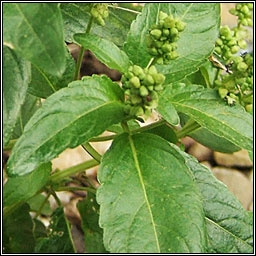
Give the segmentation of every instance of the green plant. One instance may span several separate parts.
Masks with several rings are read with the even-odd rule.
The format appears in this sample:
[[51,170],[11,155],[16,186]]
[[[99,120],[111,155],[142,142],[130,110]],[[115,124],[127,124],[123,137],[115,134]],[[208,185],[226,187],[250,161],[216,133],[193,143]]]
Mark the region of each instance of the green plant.
[[[253,117],[251,109],[253,101],[251,92],[253,88],[253,57],[249,54],[233,57],[232,74],[226,74],[219,67],[225,69],[230,56],[226,52],[236,53],[238,49],[234,48],[240,39],[230,43],[235,35],[227,27],[220,29],[220,3],[148,3],[137,9],[130,4],[56,3],[3,3],[3,10],[3,142],[4,150],[12,150],[4,172],[8,177],[3,189],[3,252],[8,253],[70,253],[75,252],[68,221],[56,191],[87,190],[87,197],[77,205],[81,215],[87,253],[253,253],[253,213],[246,211],[232,193],[212,175],[211,171],[177,146],[185,136],[190,136],[217,151],[232,153],[242,148],[247,150],[251,158],[253,150]],[[86,76],[78,80],[84,49],[92,51],[98,59],[108,66],[122,72],[122,86],[103,75]],[[61,171],[52,171],[50,161],[67,148],[73,148],[80,145],[92,156],[91,160]],[[38,217],[42,213],[49,214],[48,199],[52,194],[59,206],[51,215],[51,224],[47,229]],[[86,169],[99,165],[98,178],[101,187],[97,189],[86,181]],[[113,140],[111,147],[102,157],[89,143]],[[67,49],[65,42],[73,42],[82,47],[76,64]],[[152,109],[159,113],[161,119],[145,126],[140,126],[151,114]],[[239,18],[239,24],[245,25],[244,18],[250,25],[246,7],[237,8],[247,15]],[[228,44],[227,52],[215,48],[215,41],[217,46]],[[241,104],[230,102],[232,97],[238,97]],[[77,187],[68,186],[68,181],[77,181]],[[115,134],[107,136],[99,136],[106,130]],[[214,54],[216,59],[212,64],[208,58]],[[32,210],[37,212],[33,218],[30,214]]]

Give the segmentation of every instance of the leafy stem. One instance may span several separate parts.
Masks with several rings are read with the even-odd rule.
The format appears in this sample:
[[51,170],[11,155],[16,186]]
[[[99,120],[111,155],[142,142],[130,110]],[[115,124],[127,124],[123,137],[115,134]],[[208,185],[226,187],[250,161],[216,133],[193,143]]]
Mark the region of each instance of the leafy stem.
[[150,67],[154,60],[154,57],[152,57],[149,62],[146,68],[147,69]]
[[191,119],[183,126],[183,128],[181,130],[177,131],[176,135],[177,135],[178,138],[182,138],[201,127],[198,123]]
[[47,202],[51,194],[49,192],[40,206],[34,218],[35,219],[40,215],[43,208]]
[[87,161],[77,165],[71,167],[53,174],[50,178],[50,183],[57,183],[63,180],[64,178],[68,177],[77,173],[93,167],[98,165],[100,163],[94,159],[91,160]]
[[[80,51],[76,65],[75,75],[74,76],[74,80],[78,80],[79,78],[80,71],[81,67],[82,60],[84,55],[85,49],[83,46],[81,46]],[[89,34],[90,31],[92,26],[93,20],[94,19],[92,15],[89,20],[85,34]]]

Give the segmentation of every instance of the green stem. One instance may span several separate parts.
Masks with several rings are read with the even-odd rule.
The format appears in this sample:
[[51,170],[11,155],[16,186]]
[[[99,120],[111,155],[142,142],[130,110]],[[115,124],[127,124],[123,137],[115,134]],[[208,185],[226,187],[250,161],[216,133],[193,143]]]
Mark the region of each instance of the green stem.
[[122,121],[121,123],[122,129],[123,127],[124,132],[130,133],[129,127],[127,123],[127,121]]
[[130,9],[117,6],[108,5],[108,7],[109,7],[122,10],[129,12],[136,13],[134,14],[139,14],[142,13],[131,9]]
[[78,191],[78,190],[82,191],[86,191],[91,192],[95,194],[96,194],[96,190],[92,188],[86,187],[59,187],[55,190],[58,191]]
[[45,198],[38,210],[34,218],[36,219],[41,213],[41,212],[43,208],[47,202],[51,194],[48,194]]
[[77,173],[93,167],[98,165],[100,163],[94,159],[87,161],[77,165],[71,167],[59,172],[53,174],[50,178],[50,182],[53,183],[57,183],[61,181],[67,177],[68,177]]
[[99,137],[95,137],[89,140],[91,142],[99,142],[106,141],[114,139],[117,135],[116,133],[115,135],[103,136]]
[[56,193],[53,189],[50,188],[49,191],[52,196],[53,196],[57,203],[60,208],[61,204],[62,206],[61,201],[58,197]]
[[[80,71],[83,58],[85,50],[86,49],[82,46],[81,45],[79,56],[76,64],[76,68],[74,78],[74,80],[78,80],[79,78]],[[93,16],[91,16],[89,20],[85,34],[89,34],[90,31],[92,26],[93,20]]]
[[177,133],[176,134],[179,139],[184,137],[190,133],[196,130],[201,127],[198,123],[193,120],[189,120],[181,130],[177,131]]
[[90,145],[91,144],[87,142],[87,143],[82,144],[82,146],[94,159],[100,163],[101,159],[102,156]]

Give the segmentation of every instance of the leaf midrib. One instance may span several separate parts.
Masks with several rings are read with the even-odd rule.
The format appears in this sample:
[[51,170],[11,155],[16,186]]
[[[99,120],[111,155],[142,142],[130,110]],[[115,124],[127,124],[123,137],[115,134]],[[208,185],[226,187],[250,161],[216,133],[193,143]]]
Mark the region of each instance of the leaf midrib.
[[157,250],[159,254],[161,252],[159,243],[156,229],[156,225],[154,219],[150,205],[146,190],[143,178],[139,163],[137,154],[135,146],[131,135],[129,133],[129,136],[128,136],[132,152],[133,158],[134,158],[135,166],[138,172],[139,179],[142,187],[145,200],[150,216],[150,217],[152,224],[153,229],[156,242]]

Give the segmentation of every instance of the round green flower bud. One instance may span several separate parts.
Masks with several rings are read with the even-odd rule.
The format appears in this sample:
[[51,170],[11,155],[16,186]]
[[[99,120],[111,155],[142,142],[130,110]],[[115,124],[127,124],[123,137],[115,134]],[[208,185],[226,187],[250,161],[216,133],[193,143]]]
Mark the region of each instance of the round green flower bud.
[[233,15],[237,15],[238,12],[237,11],[235,8],[231,8],[229,11],[229,13]]
[[253,20],[250,18],[248,18],[247,21],[249,27],[253,27]]
[[135,115],[138,116],[143,116],[144,115],[144,111],[142,107],[136,107],[136,111]]
[[253,110],[253,104],[247,104],[245,107],[246,111],[251,113]]
[[214,51],[218,54],[221,54],[222,52],[221,48],[219,47],[215,47]]
[[148,72],[150,75],[157,74],[158,73],[156,67],[153,65],[149,67]]
[[128,96],[132,95],[131,94],[131,92],[128,88],[127,90],[125,90],[124,94]]
[[246,49],[247,48],[247,44],[245,40],[239,40],[238,43],[239,47],[243,49]]
[[216,40],[216,44],[220,46],[224,45],[223,44],[223,41],[219,38]]
[[158,55],[158,50],[154,47],[150,48],[148,48],[148,51],[151,55],[156,56]]
[[138,65],[134,65],[133,68],[133,73],[137,76],[138,76],[143,73],[144,73],[143,69],[139,66]]
[[145,86],[141,86],[140,89],[140,95],[143,96],[147,96],[149,94],[148,90]]
[[185,29],[186,25],[187,24],[181,21],[177,21],[176,23],[176,27],[179,32],[181,32]]
[[177,36],[179,33],[178,29],[174,28],[171,28],[170,33],[172,36]]
[[175,26],[175,20],[171,17],[169,16],[165,18],[164,21],[164,25],[163,23],[164,28],[167,28],[165,29],[170,28],[174,28]]
[[248,26],[248,24],[247,19],[243,18],[245,19],[242,19],[241,24],[244,26]]
[[172,47],[169,43],[165,43],[162,47],[161,49],[165,52],[167,53],[172,51]]
[[128,79],[131,79],[133,76],[134,78],[134,76],[133,72],[129,71],[125,74]]
[[173,51],[169,53],[168,54],[169,57],[167,57],[171,59],[169,60],[173,60],[179,57],[179,54],[175,51]]
[[220,35],[226,37],[231,35],[231,32],[228,26],[227,25],[222,27],[221,27],[220,31]]
[[225,98],[228,93],[228,90],[224,88],[219,88],[218,91],[219,94],[222,99]]
[[156,41],[155,40],[154,45],[156,48],[161,48],[163,44],[163,42],[161,41]]
[[146,88],[150,91],[153,91],[154,90],[154,86],[152,85],[150,86],[149,86]]
[[96,18],[99,16],[99,13],[97,9],[93,8],[92,8],[90,12],[91,12],[92,16]]
[[162,63],[163,65],[164,61],[162,57],[160,57],[156,59],[156,63],[161,65]]
[[240,47],[238,46],[233,46],[231,49],[231,53],[234,54],[235,54],[239,51]]
[[243,58],[240,56],[233,56],[232,59],[234,62],[235,63],[237,64],[243,61]]
[[232,46],[237,44],[237,43],[236,39],[232,38],[227,44],[228,46]]
[[160,84],[154,87],[155,92],[156,91],[162,91],[163,89],[162,85]]
[[154,78],[156,84],[162,84],[165,80],[165,76],[161,73],[156,73],[158,74],[153,74],[153,78]]
[[129,80],[129,81],[132,86],[136,88],[139,88],[140,86],[140,79],[138,77],[134,76]]
[[242,12],[246,15],[250,15],[250,13],[249,9],[247,5],[245,5],[241,8],[241,12]]
[[146,75],[143,81],[144,81],[145,85],[147,86],[154,85],[154,81],[153,77],[149,74],[146,74]]
[[163,41],[167,40],[167,37],[163,36],[158,40]]
[[142,102],[142,98],[140,96],[136,95],[131,95],[130,98],[131,102],[133,105],[137,105],[141,103]]
[[240,62],[239,64],[238,62],[237,69],[242,72],[243,72],[247,70],[248,66],[246,63],[242,62]]
[[248,3],[247,5],[249,9],[249,10],[253,10],[253,3]]
[[155,29],[150,32],[150,33],[155,39],[159,39],[160,38],[162,34],[161,30],[157,29]]
[[169,16],[165,13],[161,11],[159,13],[159,20],[163,20]]

